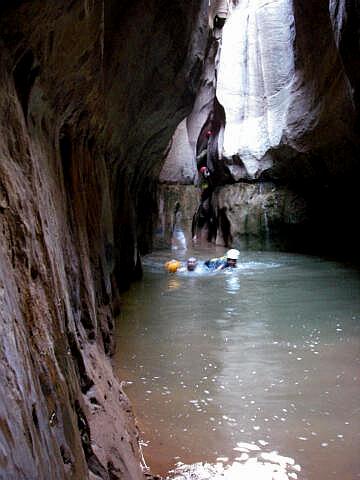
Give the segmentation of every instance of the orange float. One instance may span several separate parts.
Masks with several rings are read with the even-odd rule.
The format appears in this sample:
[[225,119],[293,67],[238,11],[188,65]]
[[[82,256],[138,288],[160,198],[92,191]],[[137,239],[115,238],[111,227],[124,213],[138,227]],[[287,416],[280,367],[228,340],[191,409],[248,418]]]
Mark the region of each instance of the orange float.
[[175,273],[181,265],[181,263],[177,260],[173,259],[171,260],[166,262],[165,265],[164,264],[166,270],[171,273]]

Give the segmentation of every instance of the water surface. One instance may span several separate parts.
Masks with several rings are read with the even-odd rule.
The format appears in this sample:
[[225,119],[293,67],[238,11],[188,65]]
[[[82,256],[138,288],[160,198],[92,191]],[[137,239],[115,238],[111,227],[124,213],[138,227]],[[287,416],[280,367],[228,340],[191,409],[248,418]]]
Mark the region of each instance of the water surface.
[[[360,477],[360,280],[357,271],[338,263],[307,256],[266,252],[242,252],[237,270],[212,273],[204,271],[169,274],[163,269],[163,263],[170,258],[170,252],[159,252],[144,259],[144,278],[124,294],[122,313],[117,322],[117,352],[114,360],[119,376],[128,382],[126,391],[132,402],[142,435],[146,462],[153,472],[165,475],[178,462],[189,464],[221,461],[225,465],[251,457],[251,449],[242,448],[244,443],[254,444],[260,453],[278,452],[294,459],[299,466],[289,477],[314,480],[331,479],[352,480]],[[204,259],[210,255],[206,252],[196,252]]]

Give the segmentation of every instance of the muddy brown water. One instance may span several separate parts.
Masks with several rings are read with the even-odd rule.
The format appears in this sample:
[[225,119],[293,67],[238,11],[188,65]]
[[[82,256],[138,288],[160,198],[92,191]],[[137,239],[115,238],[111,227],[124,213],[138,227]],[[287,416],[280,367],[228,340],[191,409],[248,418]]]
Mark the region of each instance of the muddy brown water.
[[[197,272],[168,274],[162,266],[167,259],[186,257],[176,252],[159,252],[144,258],[144,278],[124,294],[122,312],[117,322],[117,348],[114,364],[119,376],[127,381],[126,391],[132,402],[141,432],[145,459],[152,472],[164,475],[178,462],[189,464],[200,462],[216,463],[219,458],[229,464],[239,457],[238,442],[255,443],[265,452],[275,451],[293,458],[302,468],[297,478],[313,480],[331,479],[352,480],[360,477],[360,276],[357,270],[339,263],[309,256],[267,252],[242,252],[237,270],[212,273],[200,267]],[[197,251],[198,258],[205,259],[210,253]]]

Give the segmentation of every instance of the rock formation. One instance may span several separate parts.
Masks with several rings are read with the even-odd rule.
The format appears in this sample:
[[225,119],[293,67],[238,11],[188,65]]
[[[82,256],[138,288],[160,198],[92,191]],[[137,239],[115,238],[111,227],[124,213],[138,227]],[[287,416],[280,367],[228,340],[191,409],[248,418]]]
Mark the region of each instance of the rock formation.
[[54,2],[37,0],[1,3],[0,94],[0,211],[1,223],[0,274],[1,354],[0,418],[1,424],[0,478],[9,480],[90,479],[133,480],[143,478],[137,431],[131,409],[120,382],[113,374],[109,358],[114,347],[113,331],[115,318],[119,310],[119,293],[139,271],[139,247],[149,248],[154,194],[152,183],[158,175],[164,152],[176,125],[190,111],[201,71],[203,44],[207,37],[207,28],[200,13],[207,2],[175,0],[168,4],[153,0],[131,2],[80,0]]
[[[262,190],[279,189],[279,196],[289,193],[288,202],[293,204],[293,198],[298,198],[297,235],[300,231],[307,248],[330,248],[337,250],[350,247],[344,237],[350,237],[352,254],[356,254],[358,235],[353,242],[354,223],[350,211],[356,200],[356,179],[359,173],[359,138],[358,133],[359,89],[359,49],[358,45],[359,11],[355,4],[339,0],[326,3],[257,0],[230,1],[227,16],[220,33],[215,27],[207,52],[217,44],[216,55],[208,55],[209,63],[203,72],[202,86],[187,124],[190,139],[193,125],[197,126],[193,134],[198,141],[189,142],[195,160],[203,132],[210,128],[214,134],[207,150],[207,165],[210,170],[215,192],[211,193],[213,208],[217,209],[216,220],[218,227],[216,243],[227,244],[236,237],[240,246],[249,246],[249,238],[254,236],[255,248],[265,240],[261,217],[256,205],[263,202],[253,194],[262,188],[253,188],[251,184],[263,184]],[[245,206],[242,215],[227,214],[229,206],[247,189],[254,202],[253,222],[259,229],[249,228],[239,219],[249,213]],[[265,207],[270,235],[275,240],[281,230],[287,231],[288,220],[281,210],[275,216]],[[223,205],[221,187],[229,183],[234,185],[231,189],[234,195],[231,199],[227,188],[227,206]],[[182,161],[179,157],[169,156],[165,164],[166,169]],[[176,136],[171,150],[176,150]],[[168,181],[164,175],[160,181]],[[282,222],[284,229],[279,229]]]
[[[119,292],[141,273],[141,256],[159,242],[170,242],[169,232],[182,212],[181,227],[187,229],[199,194],[195,189],[200,161],[207,164],[212,178],[211,207],[217,214],[217,242],[232,243],[258,235],[261,246],[276,229],[280,235],[304,226],[324,246],[329,238],[336,247],[357,251],[356,217],[353,212],[357,205],[359,84],[359,10],[355,2],[333,0],[329,3],[308,1],[213,1],[203,0],[126,0],[16,1],[1,2],[0,99],[0,313],[1,317],[0,454],[0,477],[8,480],[89,479],[143,479],[137,431],[130,406],[120,383],[111,370],[110,356],[114,348],[114,320],[119,311]],[[162,186],[159,197],[164,206],[160,220],[156,185],[161,173],[163,183],[186,185]]]

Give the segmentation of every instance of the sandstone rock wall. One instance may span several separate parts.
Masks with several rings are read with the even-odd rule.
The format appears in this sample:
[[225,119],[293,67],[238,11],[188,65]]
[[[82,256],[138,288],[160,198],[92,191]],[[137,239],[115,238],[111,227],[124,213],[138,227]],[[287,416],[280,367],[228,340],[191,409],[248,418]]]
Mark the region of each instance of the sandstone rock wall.
[[297,152],[310,152],[324,145],[335,144],[351,134],[354,118],[354,107],[351,87],[339,55],[338,46],[341,26],[345,19],[346,10],[343,4],[334,14],[334,5],[325,3],[278,1],[260,1],[242,2],[234,7],[224,27],[217,88],[217,95],[225,110],[226,123],[222,153],[224,157],[239,156],[245,167],[249,178],[255,178],[274,164],[269,149],[289,144]]
[[215,191],[213,201],[217,212],[218,224],[218,231],[217,242],[221,245],[233,245],[242,250],[283,250],[296,248],[297,251],[302,251],[309,246],[304,244],[302,236],[309,220],[306,202],[302,196],[285,187],[278,187],[269,181],[257,184],[239,183],[219,188]]
[[292,2],[286,0],[270,2],[266,2],[261,1],[245,1],[234,7],[223,29],[222,49],[218,73],[217,94],[219,100],[225,109],[226,119],[223,148],[223,155],[227,157],[238,154],[243,162],[250,177],[255,177],[259,170],[259,162],[270,147],[276,145],[280,142],[286,124],[288,107],[291,101],[291,91],[294,79],[294,53],[293,44],[295,35]]
[[[227,153],[212,164],[218,185],[234,181],[266,179],[274,183],[276,191],[240,183],[215,193],[214,201],[223,225],[218,237],[227,242],[281,223],[291,225],[303,222],[302,212],[312,212],[311,226],[326,226],[338,238],[357,246],[355,209],[358,205],[356,183],[359,171],[357,122],[359,101],[358,8],[348,2],[293,1],[293,10],[286,0],[275,2],[233,2],[224,27],[222,51],[218,49],[219,31],[209,40],[209,0],[63,1],[37,0],[2,2],[0,26],[0,311],[1,315],[0,474],[4,479],[95,478],[142,479],[136,426],[119,380],[113,376],[109,357],[114,347],[112,333],[119,308],[119,294],[141,270],[140,255],[151,249],[157,210],[156,184],[175,127],[184,120],[186,171],[179,169],[183,183],[196,180],[195,161],[199,138],[215,112],[218,136],[211,143],[212,151],[223,144]],[[243,58],[240,93],[253,109],[230,110],[238,102],[227,102],[226,77],[220,81],[225,113],[215,98],[216,65],[225,45],[231,47],[233,38]],[[232,22],[245,5],[247,17],[244,23],[246,45],[230,35]],[[245,129],[232,149],[225,125],[240,131],[246,121],[255,129]],[[164,212],[164,224],[174,224]],[[281,25],[274,24],[275,12],[281,20]],[[192,199],[197,191],[188,185]],[[230,67],[220,63],[220,73]],[[246,61],[255,68],[250,73]]]
[[[336,251],[351,246],[352,255],[356,256],[358,235],[354,235],[355,225],[351,213],[352,205],[356,204],[357,179],[360,173],[359,155],[360,151],[359,130],[360,55],[358,34],[360,23],[360,13],[356,2],[333,0],[325,2],[276,0],[228,1],[227,19],[222,29],[214,29],[209,43],[207,60],[202,76],[202,84],[192,112],[187,119],[187,136],[181,139],[186,148],[186,165],[193,166],[194,183],[198,181],[196,159],[204,131],[210,128],[214,132],[208,145],[206,162],[211,174],[212,184],[218,188],[212,206],[217,209],[218,194],[222,186],[239,182],[238,186],[232,188],[234,198],[243,193],[244,181],[262,186],[271,181],[281,197],[288,191],[288,202],[292,204],[292,197],[300,196],[307,206],[308,221],[299,223],[310,249],[312,240],[317,242],[316,250],[321,252],[321,244]],[[185,155],[177,155],[176,147],[179,136],[174,136],[171,152],[165,162],[163,172],[173,171],[171,182],[185,183],[180,174]],[[220,227],[216,241],[228,243],[224,238],[230,238],[220,226],[230,222],[233,229],[247,235],[239,218],[232,214],[231,219],[216,218]],[[261,199],[252,194],[254,222],[259,227],[257,235],[262,236],[262,228],[257,220],[256,205]],[[210,20],[218,5],[225,2],[211,2]],[[160,181],[170,182],[170,175],[163,174]],[[210,55],[213,45],[217,45],[216,54]],[[283,232],[288,231],[285,221]]]
[[[114,232],[116,244],[122,246],[115,251],[116,262],[115,273],[121,284],[128,284],[130,277],[124,283],[121,272],[126,271],[139,260],[139,252],[146,253],[151,247],[154,226],[156,222],[157,202],[155,193],[157,181],[175,128],[190,112],[195,99],[204,62],[205,49],[208,36],[208,0],[161,2],[155,0],[130,2],[120,7],[116,0],[108,2],[105,12],[105,22],[106,116],[106,142],[111,148],[109,162],[113,177],[113,208],[115,217],[122,220],[115,224]],[[178,151],[183,161],[179,169],[175,169],[186,184],[193,179],[192,158],[188,164],[184,156],[189,145],[185,144],[184,149],[180,146]]]
[[[113,331],[115,318],[119,310],[119,290],[128,284],[136,273],[139,245],[148,248],[151,240],[146,222],[151,222],[152,179],[156,175],[173,126],[190,109],[196,90],[204,32],[196,29],[201,2],[149,2],[85,1],[57,2],[36,0],[31,2],[6,2],[2,4],[0,64],[0,277],[1,352],[0,361],[2,380],[0,388],[0,477],[9,480],[90,479],[133,480],[143,478],[135,421],[120,382],[113,374],[109,357],[114,347]],[[195,49],[189,49],[190,39],[195,34]]]
[[192,225],[194,213],[197,210],[199,202],[199,190],[193,185],[174,185],[160,184],[157,193],[159,203],[158,208],[158,219],[155,226],[154,239],[154,248],[167,248],[171,247],[175,250],[183,248],[188,248],[192,246]]
[[96,63],[101,61],[101,5],[74,2],[69,6],[33,2],[9,13],[2,27],[0,110],[1,256],[1,367],[4,380],[1,384],[1,478],[11,479],[110,478],[141,478],[140,459],[137,453],[137,432],[131,416],[131,411],[119,381],[113,376],[108,356],[113,347],[111,332],[113,325],[111,274],[112,217],[110,207],[109,178],[103,151],[97,137],[101,129],[101,71]]

